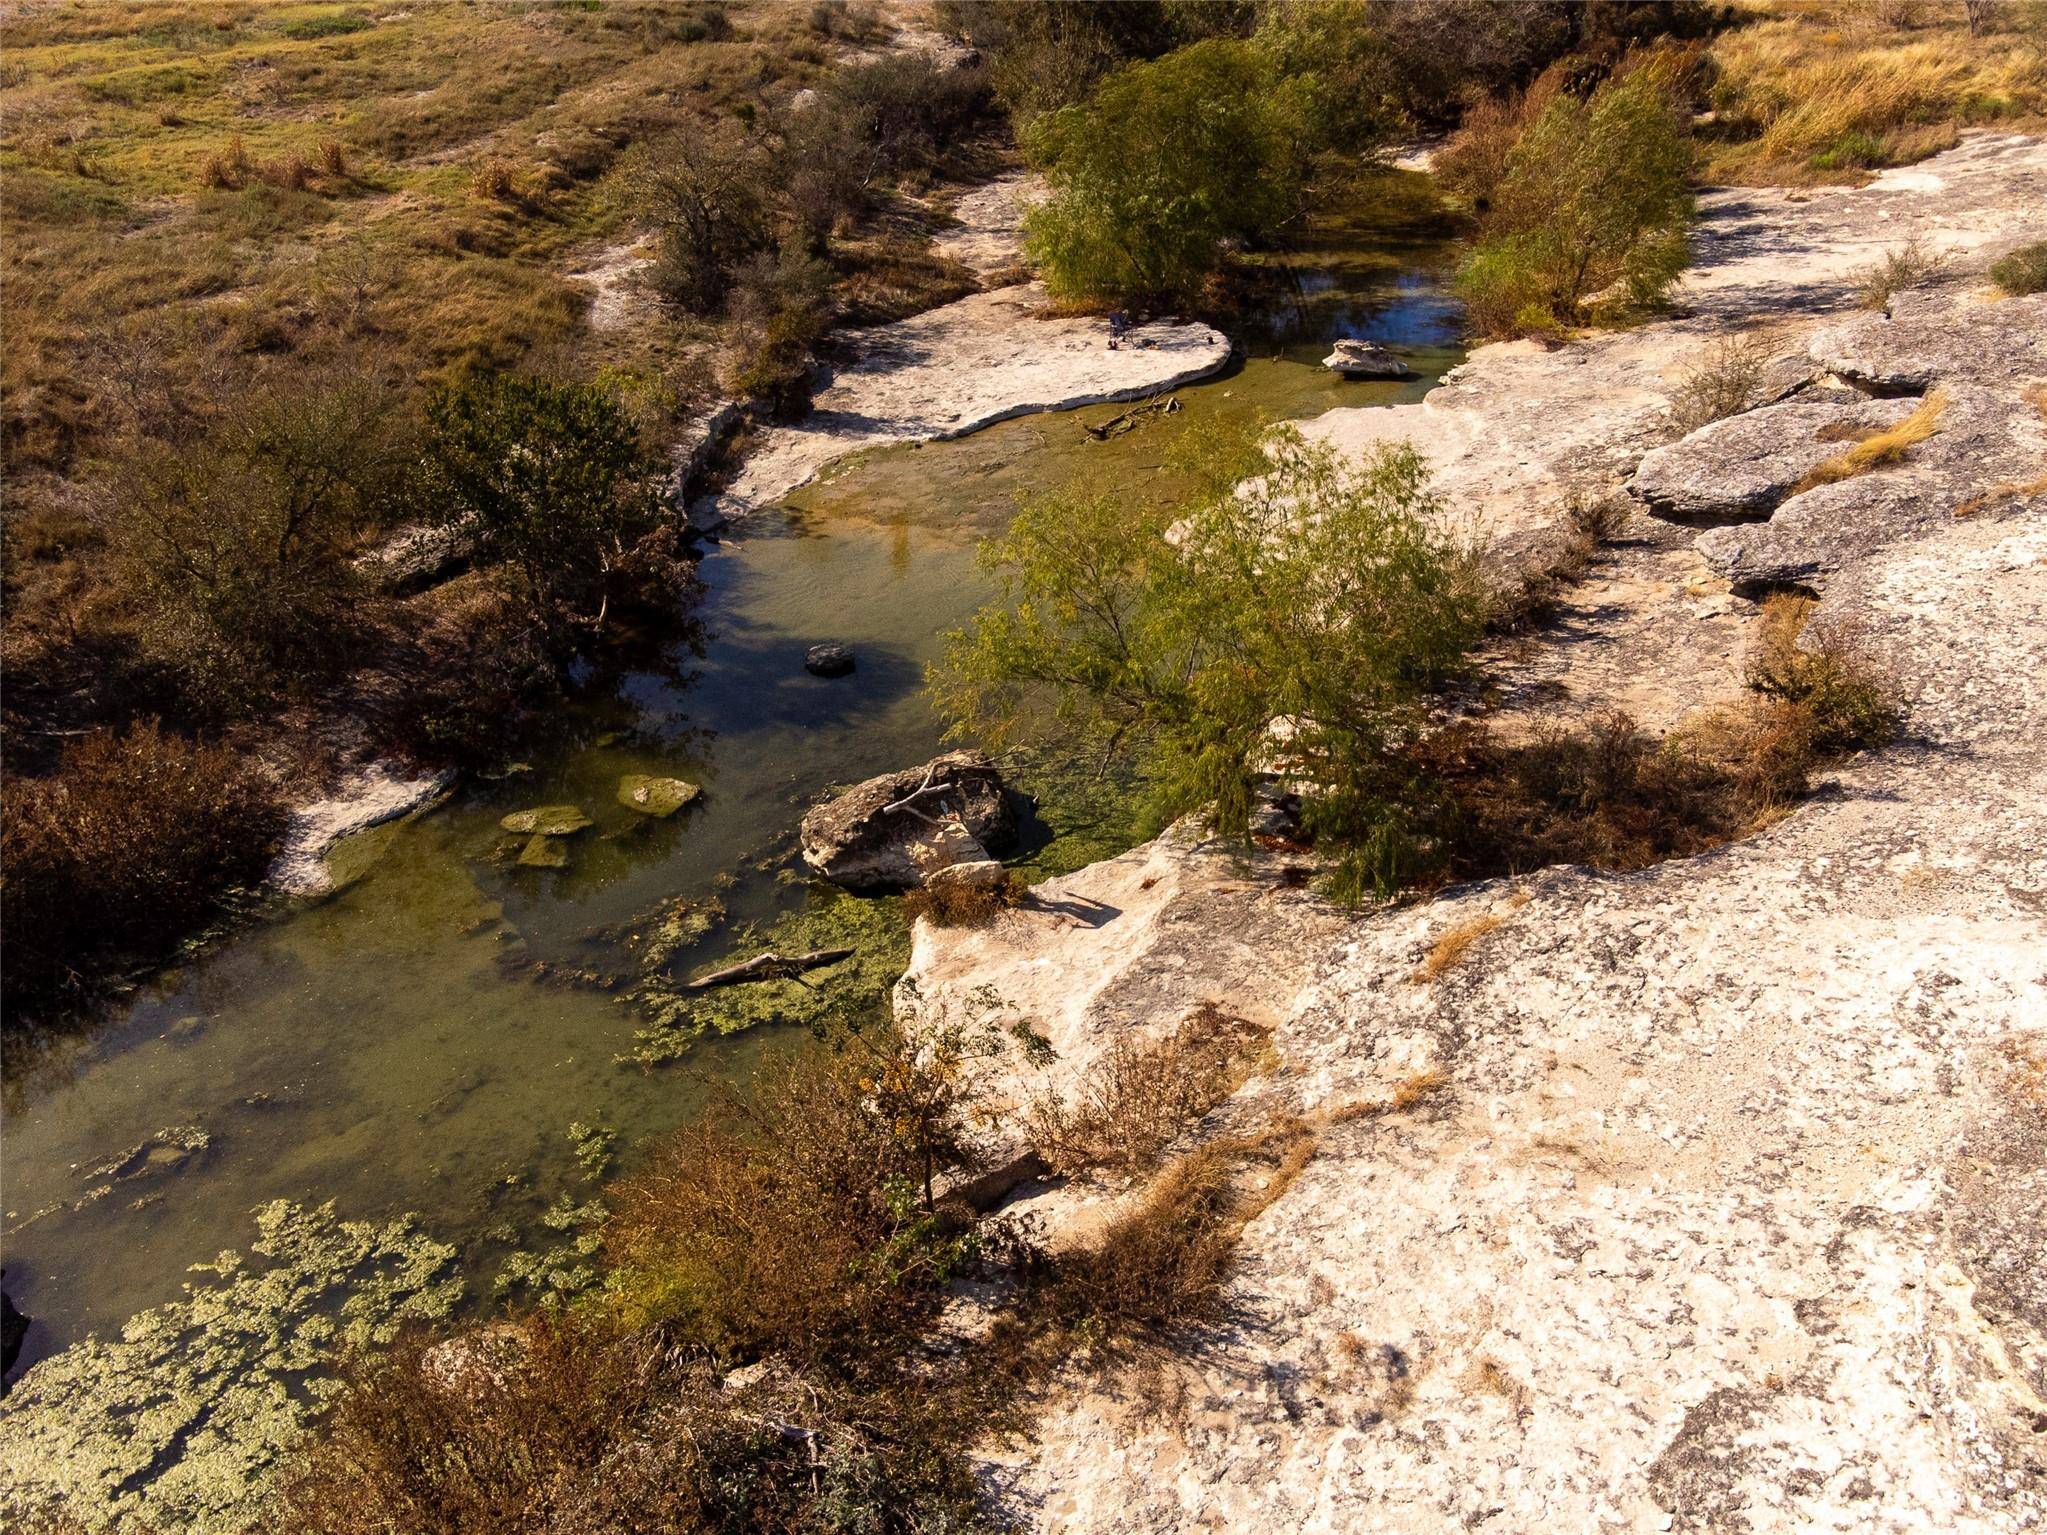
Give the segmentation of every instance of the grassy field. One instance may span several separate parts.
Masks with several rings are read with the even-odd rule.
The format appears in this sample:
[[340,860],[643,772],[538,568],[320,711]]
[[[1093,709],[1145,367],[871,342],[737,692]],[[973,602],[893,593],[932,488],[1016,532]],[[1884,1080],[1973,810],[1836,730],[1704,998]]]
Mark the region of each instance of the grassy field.
[[[473,363],[508,364],[587,344],[585,293],[567,276],[621,226],[616,169],[630,146],[700,116],[804,85],[833,51],[796,5],[419,4],[403,7],[239,3],[143,5],[96,3],[18,9],[0,25],[0,182],[5,188],[5,450],[15,476],[66,470],[92,453],[110,352],[144,328],[172,351],[285,352],[334,318],[392,348],[418,377]],[[662,349],[646,335],[609,339],[613,367],[659,369]]]
[[1960,130],[1975,125],[2037,132],[2047,121],[2047,5],[2033,0],[2006,0],[1971,30],[1960,3],[1904,0],[1753,0],[1741,8],[1752,19],[1716,38],[1710,49],[1709,98],[1715,117],[1702,134],[1702,175],[1708,181],[1736,184],[1793,184],[1860,180],[1871,170],[1910,162],[1952,146]]

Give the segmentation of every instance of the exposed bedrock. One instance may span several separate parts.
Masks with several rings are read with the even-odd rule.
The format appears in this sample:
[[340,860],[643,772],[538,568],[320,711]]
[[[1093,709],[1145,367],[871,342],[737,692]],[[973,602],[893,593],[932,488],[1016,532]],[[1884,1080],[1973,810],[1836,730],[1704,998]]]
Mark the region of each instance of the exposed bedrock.
[[1628,485],[1653,513],[1673,520],[1711,523],[1766,518],[1805,476],[1863,436],[1895,425],[1911,413],[1917,403],[1909,400],[1871,400],[1849,391],[1845,397],[1774,405],[1708,424],[1668,447],[1653,450],[1644,457]]
[[[1536,707],[1588,710],[1619,697],[1644,718],[1674,719],[1700,693],[1740,687],[1742,584],[1801,579],[1892,668],[1910,717],[1906,743],[1852,760],[1772,830],[1704,856],[1619,876],[1561,867],[1352,915],[1298,888],[1272,853],[1242,863],[1186,825],[1120,858],[1047,882],[984,929],[920,927],[900,1009],[911,1026],[1001,999],[1045,1032],[1059,1059],[1009,1092],[1070,1091],[1119,1039],[1163,1033],[1206,1002],[1272,1029],[1266,1064],[1190,1137],[1392,1098],[1402,1083],[1440,1072],[1443,1086],[1406,1110],[1329,1121],[1312,1161],[1245,1230],[1226,1296],[1230,1322],[1138,1380],[1075,1375],[1045,1399],[1029,1447],[988,1451],[988,1484],[1025,1523],[1065,1531],[1706,1532],[1873,1531],[2015,1535],[2047,1526],[2047,751],[2047,419],[2039,410],[2041,301],[1991,298],[1981,272],[1997,251],[2047,233],[2047,148],[2011,135],[1972,135],[1956,150],[1860,189],[1712,194],[1687,316],[1557,349],[1486,347],[1419,406],[1332,412],[1310,428],[1345,452],[1407,436],[1434,462],[1448,505],[1477,512],[1494,547],[1557,521],[1566,498],[1643,482],[1709,520],[1762,516],[1703,531],[1651,520],[1621,534],[1533,642]],[[1828,371],[1866,394],[1943,396],[1937,430],[1851,475],[1801,491],[1825,424],[1894,425],[1924,402],[1858,398],[1823,385],[1673,445],[1669,403],[1706,342],[1730,322],[1763,327],[1789,385]],[[1853,272],[1915,234],[1949,250],[1940,279],[1876,312],[1854,311]],[[1118,1182],[1084,1178],[1024,1194],[1054,1242],[1076,1240],[1134,1196]],[[1463,954],[1431,977],[1423,958],[1461,930]]]

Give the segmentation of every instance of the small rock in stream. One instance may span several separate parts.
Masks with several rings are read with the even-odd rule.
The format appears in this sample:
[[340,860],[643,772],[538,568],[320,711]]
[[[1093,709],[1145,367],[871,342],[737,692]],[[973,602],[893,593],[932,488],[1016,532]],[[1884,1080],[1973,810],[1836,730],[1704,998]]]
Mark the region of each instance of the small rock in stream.
[[510,833],[551,837],[564,837],[587,829],[595,823],[576,805],[552,805],[507,814],[500,821],[501,828]]
[[625,807],[647,816],[665,818],[697,799],[702,791],[698,786],[681,779],[640,774],[622,775],[617,795],[618,802]]
[[850,674],[856,667],[855,654],[849,647],[834,643],[822,643],[811,647],[806,651],[804,663],[807,671],[820,677],[835,678]]

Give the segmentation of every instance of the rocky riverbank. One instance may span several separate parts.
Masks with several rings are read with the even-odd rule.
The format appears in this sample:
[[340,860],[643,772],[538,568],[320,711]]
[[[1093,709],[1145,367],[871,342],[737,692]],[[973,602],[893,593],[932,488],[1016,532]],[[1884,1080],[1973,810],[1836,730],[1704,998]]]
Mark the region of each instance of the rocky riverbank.
[[[1029,1452],[990,1456],[988,1479],[1019,1516],[1050,1530],[1893,1530],[2024,1531],[2047,1521],[2047,972],[2047,414],[2047,298],[2001,298],[1983,277],[1996,253],[2047,232],[2047,145],[1975,134],[1954,150],[1861,189],[1711,195],[1683,317],[1552,348],[1486,347],[1419,406],[1329,413],[1310,430],[1346,451],[1405,436],[1433,461],[1441,489],[1502,549],[1558,521],[1572,498],[1661,485],[1694,503],[1683,524],[1638,515],[1547,629],[1504,669],[1510,708],[1592,710],[1622,702],[1661,725],[1738,682],[1751,595],[1794,581],[1891,665],[1910,711],[1903,743],[1853,761],[1789,818],[1751,841],[1624,876],[1562,867],[1353,917],[1302,892],[1274,853],[1244,863],[1190,829],[1036,889],[1032,903],[980,931],[920,926],[902,1009],[916,1021],[985,1005],[988,987],[1049,1038],[1068,1081],[1129,1032],[1162,1033],[1207,1003],[1272,1028],[1272,1064],[1189,1136],[1327,1113],[1316,1156],[1245,1230],[1224,1326],[1180,1349],[1140,1384],[1076,1375],[1043,1408]],[[1812,410],[1940,393],[1935,432],[1894,463],[1808,486]],[[1670,406],[1708,342],[1739,325],[1769,338],[1763,408],[1679,441]],[[1914,235],[1948,252],[1940,271],[1881,310],[1854,309],[1853,273]],[[1130,1196],[1118,1184],[1074,1182],[1027,1195],[1058,1241]],[[1420,1079],[1441,1085],[1398,1113],[1328,1114]],[[1421,964],[1453,933],[1462,958]]]
[[[711,529],[782,499],[848,454],[893,444],[949,439],[1019,415],[1143,397],[1209,375],[1223,367],[1231,354],[1228,339],[1206,324],[1168,320],[1131,327],[1112,345],[1111,325],[1104,317],[1062,315],[1053,310],[1041,283],[1024,282],[977,293],[907,319],[841,336],[853,355],[813,395],[813,409],[801,422],[767,429],[751,444],[735,477],[717,494],[700,497],[691,507],[692,524]],[[953,212],[959,226],[939,246],[991,281],[1022,260],[1021,213],[1033,195],[1031,178],[1010,175],[963,196]]]

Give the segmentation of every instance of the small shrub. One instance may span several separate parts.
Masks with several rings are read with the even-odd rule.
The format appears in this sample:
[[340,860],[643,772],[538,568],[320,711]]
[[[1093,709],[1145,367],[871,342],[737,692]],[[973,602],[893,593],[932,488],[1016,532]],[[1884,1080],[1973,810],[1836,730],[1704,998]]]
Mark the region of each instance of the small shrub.
[[263,1529],[278,1535],[354,1535],[367,1530],[403,1530],[416,1535],[467,1535],[544,1529],[650,1535],[719,1531],[963,1530],[975,1527],[977,1486],[965,1448],[991,1419],[976,1381],[951,1389],[928,1378],[913,1386],[870,1368],[870,1380],[850,1384],[780,1368],[730,1388],[699,1360],[678,1358],[658,1336],[616,1335],[580,1316],[544,1312],[437,1343],[417,1333],[348,1361],[333,1409],[313,1436],[290,1452],[275,1507]]
[[2047,291],[2047,242],[2036,242],[2016,249],[1991,266],[1989,276],[2009,295],[2024,295]]
[[1938,433],[1947,400],[1937,389],[1929,393],[1918,408],[1893,427],[1865,436],[1852,447],[1812,468],[1796,485],[1794,494],[1903,462],[1910,448]]
[[1777,594],[1766,603],[1759,636],[1747,660],[1746,682],[1756,692],[1796,709],[1806,720],[1813,750],[1825,755],[1883,744],[1894,737],[1903,721],[1892,688],[1864,649],[1833,633],[1817,638],[1807,628],[1814,604],[1809,599]]
[[1883,259],[1860,274],[1857,282],[1858,302],[1865,309],[1886,309],[1897,292],[1916,285],[1935,273],[1941,265],[1941,257],[1915,236],[1904,244],[1887,252]]
[[428,404],[424,487],[435,518],[474,533],[485,556],[502,561],[520,577],[537,600],[601,625],[613,598],[690,590],[674,541],[676,520],[659,493],[666,466],[643,444],[629,415],[608,393],[592,385],[554,383],[524,376],[493,376],[442,390]]
[[[1339,859],[1338,882],[1353,895],[1388,883],[1405,776],[1393,767],[1399,746],[1421,727],[1426,696],[1459,668],[1485,622],[1486,597],[1469,552],[1445,535],[1423,462],[1403,444],[1350,464],[1284,428],[1262,439],[1252,432],[1185,438],[1178,454],[1202,488],[1180,506],[1159,506],[1081,486],[1027,505],[983,556],[1003,580],[1007,596],[952,636],[930,679],[936,705],[958,734],[972,734],[996,749],[1049,731],[1090,740],[1110,758],[1137,755],[1157,786],[1163,815],[1204,811],[1226,835],[1247,836],[1259,776],[1275,770],[1312,786],[1305,813],[1311,830]],[[1268,730],[1275,718],[1292,724],[1280,742]]]
[[383,741],[407,756],[479,769],[499,761],[566,697],[562,670],[548,619],[510,582],[477,572],[417,597],[396,613],[359,704]]
[[1686,232],[1694,209],[1688,183],[1690,151],[1683,124],[1654,70],[1644,67],[1605,81],[1583,100],[1559,88],[1519,134],[1485,200],[1477,245],[1456,281],[1472,329],[1484,336],[1547,335],[1580,323],[1595,294],[1611,309],[1622,300],[1635,311],[1659,304],[1688,261]]
[[614,1216],[603,1233],[613,1270],[609,1302],[627,1326],[659,1323],[673,1337],[723,1358],[749,1358],[768,1350],[801,1364],[821,1360],[855,1339],[872,1345],[899,1332],[972,1253],[971,1236],[923,1196],[932,1174],[964,1160],[961,1062],[912,1047],[899,1036],[841,1035],[839,1050],[800,1053],[761,1071],[746,1094],[726,1093],[687,1129],[653,1147],[640,1171],[613,1191]]
[[329,178],[344,179],[349,172],[345,146],[339,140],[330,138],[322,141],[320,148],[321,169]]
[[798,419],[809,407],[811,382],[816,368],[815,348],[829,330],[833,315],[830,268],[790,243],[775,257],[760,252],[736,276],[731,301],[736,341],[736,360],[730,382],[734,393],[761,403],[776,419]]
[[149,957],[216,911],[228,888],[260,878],[284,828],[284,813],[273,785],[258,767],[225,747],[195,744],[146,722],[119,734],[97,733],[72,744],[46,779],[11,778],[0,806],[0,911],[7,942],[6,986],[8,1023],[19,1022],[21,1006],[82,994],[92,970],[123,958]]
[[505,159],[493,156],[482,161],[472,172],[472,191],[479,199],[498,202],[516,201],[516,187],[513,166]]
[[1150,1166],[1171,1142],[1229,1096],[1241,1082],[1248,1057],[1263,1043],[1267,1032],[1206,1002],[1166,1035],[1146,1042],[1120,1038],[1082,1080],[1072,1103],[1043,1094],[1032,1103],[1028,1119],[1030,1142],[1055,1170],[1068,1175],[1101,1166],[1132,1173]]
[[1813,169],[1823,171],[1854,169],[1879,169],[1892,163],[1891,151],[1882,139],[1870,132],[1852,130],[1842,134],[1826,147],[1812,155],[1810,162]]
[[1194,37],[1206,13],[1219,17],[1236,8],[1150,5],[1103,5],[1086,1],[1017,5],[1004,0],[941,0],[936,9],[938,24],[972,43],[985,58],[996,94],[1021,126],[1044,113],[1078,103],[1101,78],[1134,61],[1155,57]]
[[1021,905],[1028,892],[1028,886],[1014,873],[1006,873],[1001,880],[988,884],[947,882],[915,888],[904,895],[902,905],[905,918],[913,922],[922,919],[944,928],[984,926],[998,916]]
[[1699,363],[1684,376],[1672,401],[1673,427],[1683,435],[1709,424],[1744,412],[1758,403],[1763,379],[1775,352],[1767,339],[1755,334],[1734,334],[1715,339]]
[[1430,820],[1442,872],[1454,878],[1489,878],[1567,862],[1623,871],[1696,854],[1754,830],[1803,791],[1810,744],[1767,710],[1717,715],[1698,727],[1659,741],[1619,711],[1577,729],[1549,725],[1514,743],[1501,743],[1477,726],[1447,729],[1418,748],[1421,770],[1440,786],[1441,799]]
[[627,183],[639,213],[657,232],[657,252],[648,278],[658,293],[688,312],[711,316],[725,311],[734,275],[743,263],[768,245],[769,163],[763,145],[735,122],[672,136],[632,158],[627,170]]
[[343,661],[357,628],[360,576],[348,557],[354,535],[376,519],[407,475],[408,450],[390,393],[375,375],[365,377],[338,366],[270,373],[223,412],[201,439],[138,442],[108,481],[95,512],[113,563],[135,599],[143,651],[181,680],[194,715],[224,714],[295,691]]

